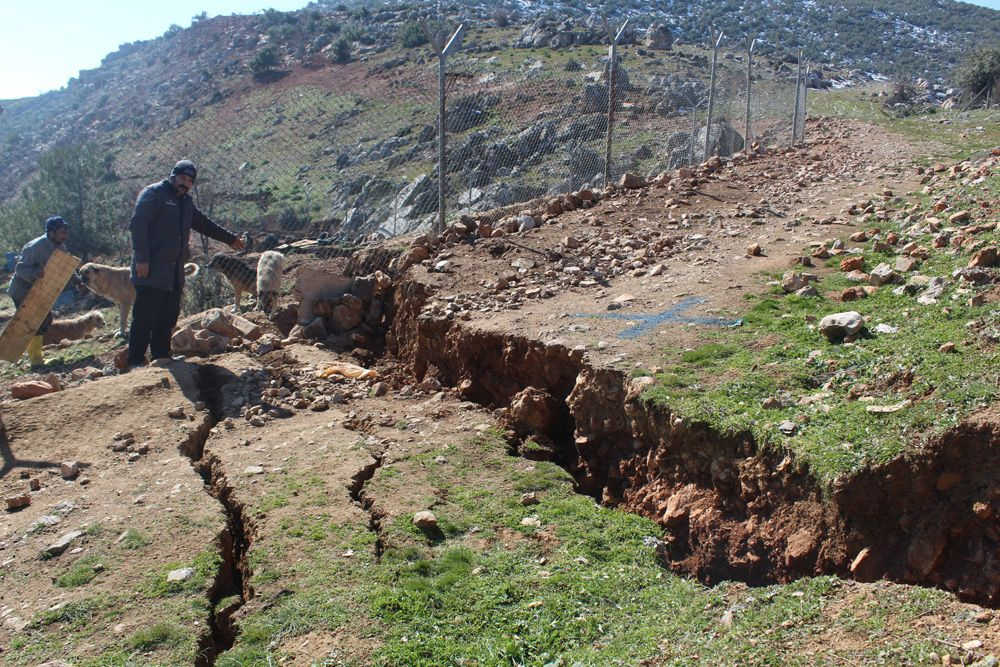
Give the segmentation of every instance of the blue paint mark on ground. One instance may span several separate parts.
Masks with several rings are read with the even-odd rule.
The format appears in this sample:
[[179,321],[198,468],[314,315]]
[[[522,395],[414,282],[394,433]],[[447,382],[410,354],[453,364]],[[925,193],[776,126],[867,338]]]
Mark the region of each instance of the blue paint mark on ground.
[[694,324],[709,326],[736,327],[742,325],[742,320],[731,320],[723,318],[689,316],[682,314],[697,304],[706,303],[706,299],[699,297],[690,297],[659,313],[655,314],[599,313],[595,314],[576,314],[576,317],[611,319],[631,321],[638,321],[639,323],[619,333],[619,337],[625,339],[635,339],[651,331],[655,327],[664,323],[671,323]]

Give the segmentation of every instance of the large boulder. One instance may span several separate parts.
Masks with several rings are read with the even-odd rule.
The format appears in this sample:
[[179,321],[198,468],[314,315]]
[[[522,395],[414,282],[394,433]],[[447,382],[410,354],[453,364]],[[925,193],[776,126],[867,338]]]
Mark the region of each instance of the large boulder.
[[[709,145],[709,155],[723,157],[731,155],[743,149],[744,145],[744,137],[726,121],[717,121],[713,123],[711,138]],[[707,127],[702,127],[699,131],[696,138],[696,155],[700,158],[705,145]]]
[[664,23],[650,25],[645,34],[645,46],[650,49],[671,50],[673,41],[672,35],[669,29]]

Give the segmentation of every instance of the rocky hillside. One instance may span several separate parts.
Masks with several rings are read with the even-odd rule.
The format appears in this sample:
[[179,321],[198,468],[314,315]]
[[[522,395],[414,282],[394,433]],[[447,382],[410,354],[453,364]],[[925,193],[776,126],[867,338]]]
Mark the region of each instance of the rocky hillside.
[[[244,224],[297,226],[321,218],[361,231],[399,226],[398,215],[432,214],[434,182],[414,178],[430,172],[434,157],[434,80],[430,52],[417,21],[435,18],[429,10],[406,5],[376,8],[323,1],[298,12],[194,19],[189,29],[175,26],[156,39],[122,45],[97,68],[80,72],[65,88],[37,97],[3,102],[0,131],[0,201],[13,202],[34,173],[39,157],[58,145],[93,143],[108,155],[109,176],[132,190],[159,176],[178,154],[193,156],[213,168],[215,204],[230,207],[225,216]],[[708,57],[691,43],[704,41],[710,23],[726,30],[728,45],[742,44],[747,25],[757,26],[762,80],[788,78],[790,54],[802,46],[819,75],[844,67],[886,71],[896,68],[943,76],[962,49],[998,33],[1000,13],[946,0],[930,3],[814,2],[804,6],[782,0],[741,6],[730,0],[714,4],[618,2],[613,22],[629,17],[631,30],[624,35],[623,63],[633,79],[618,82],[622,90],[636,98],[623,104],[641,122],[616,158],[615,170],[674,168],[681,154],[695,154],[699,128],[682,114],[704,103]],[[453,72],[452,93],[469,92],[454,107],[475,120],[461,121],[448,142],[459,149],[451,189],[467,189],[464,205],[509,203],[562,188],[580,187],[603,171],[601,81],[606,62],[606,34],[593,6],[582,3],[485,3],[446,6],[448,26],[463,21],[470,27]],[[760,116],[787,117],[787,89]],[[735,92],[741,69],[738,55],[726,54]],[[640,112],[675,119],[674,125],[650,125]],[[492,185],[507,189],[485,196],[472,190]],[[738,112],[735,96],[721,114],[733,118]],[[661,146],[651,138],[671,135]]]

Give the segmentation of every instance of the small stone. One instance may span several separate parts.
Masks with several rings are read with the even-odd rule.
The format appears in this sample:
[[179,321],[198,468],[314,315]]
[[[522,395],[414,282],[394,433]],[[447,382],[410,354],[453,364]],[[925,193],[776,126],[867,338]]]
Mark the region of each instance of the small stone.
[[249,475],[259,475],[264,473],[264,467],[257,465],[247,466],[244,470],[244,474]]
[[76,479],[80,472],[79,462],[74,461],[62,463],[60,467],[60,474],[63,479],[70,480]]
[[831,342],[836,342],[841,340],[847,336],[853,336],[860,332],[864,326],[864,319],[857,311],[849,311],[847,312],[837,313],[824,317],[820,322],[818,326],[819,331]]
[[857,270],[861,270],[864,264],[864,258],[861,256],[853,256],[845,259],[840,262],[840,270],[845,273]]
[[319,397],[312,402],[309,406],[310,410],[315,412],[326,411],[329,407],[329,400],[325,397]]
[[178,583],[190,580],[194,577],[195,572],[194,568],[186,567],[170,571],[167,575],[167,583]]
[[540,502],[535,492],[528,492],[521,495],[520,502],[522,506],[526,506],[538,504]]
[[910,257],[897,257],[895,264],[895,270],[902,273],[907,273],[915,270],[919,266],[919,262],[917,259]]
[[520,521],[520,525],[524,526],[535,527],[540,527],[541,523],[540,519],[536,516],[532,515],[524,518]]
[[801,288],[794,293],[801,297],[815,297],[819,295],[818,290],[811,284]]
[[26,493],[18,496],[7,497],[5,501],[6,503],[6,510],[9,512],[15,511],[27,507],[31,504],[31,496]]
[[179,419],[185,419],[185,412],[183,406],[171,407],[173,408],[168,409],[167,414],[170,418]]
[[763,256],[763,250],[760,244],[755,243],[747,246],[746,253],[748,256],[755,257]]
[[954,225],[960,223],[969,221],[970,217],[970,213],[968,210],[964,210],[951,214],[948,219],[950,225]]
[[869,281],[871,285],[875,285],[877,286],[896,281],[896,275],[894,270],[887,263],[881,263],[874,268],[870,273]]
[[994,615],[992,610],[984,609],[974,616],[973,620],[978,623],[988,623],[992,620]]
[[53,543],[44,549],[41,554],[42,558],[56,557],[64,553],[72,542],[84,534],[82,530],[73,530],[61,536]]
[[938,351],[940,353],[954,353],[956,350],[956,343],[949,341],[939,346]]
[[389,385],[384,382],[378,382],[373,384],[371,388],[373,397],[381,397],[387,395],[389,391]]
[[968,262],[968,267],[973,268],[977,267],[984,268],[989,268],[995,266],[998,260],[998,251],[996,247],[989,247],[978,250]]
[[41,486],[41,481],[37,478],[30,478],[28,484],[29,491],[36,491],[40,490]]
[[413,525],[423,530],[434,529],[438,528],[438,522],[436,517],[432,511],[428,510],[423,510],[415,513],[412,520]]
[[127,457],[127,461],[131,463],[131,462],[135,462],[139,460],[141,458],[141,454],[137,452],[130,452]]
[[785,420],[778,424],[778,430],[783,434],[787,436],[794,435],[798,429],[798,425],[794,422],[789,420]]

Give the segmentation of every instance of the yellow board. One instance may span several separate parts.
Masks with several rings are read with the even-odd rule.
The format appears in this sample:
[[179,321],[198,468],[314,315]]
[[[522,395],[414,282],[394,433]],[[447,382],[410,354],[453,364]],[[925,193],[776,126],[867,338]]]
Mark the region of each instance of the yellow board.
[[82,260],[56,248],[44,268],[44,276],[32,285],[21,306],[9,322],[0,337],[0,359],[13,363],[19,360],[31,339],[50,311],[76,269]]

